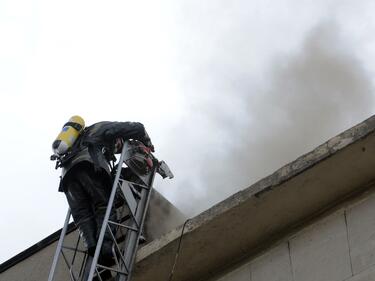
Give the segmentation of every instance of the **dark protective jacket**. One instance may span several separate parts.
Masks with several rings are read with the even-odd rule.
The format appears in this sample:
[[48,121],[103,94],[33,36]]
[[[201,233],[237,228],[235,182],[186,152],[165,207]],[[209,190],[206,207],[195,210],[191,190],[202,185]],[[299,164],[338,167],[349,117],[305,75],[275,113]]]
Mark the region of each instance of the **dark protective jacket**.
[[130,139],[139,140],[147,146],[151,147],[152,145],[151,141],[143,125],[138,122],[116,122],[102,121],[87,127],[76,141],[68,154],[62,164],[62,173],[59,191],[64,191],[65,187],[65,182],[71,172],[76,168],[79,163],[86,162],[90,163],[98,170],[104,170],[109,177],[111,173],[109,163],[109,162],[114,156],[114,145],[117,138],[121,138],[125,140]]

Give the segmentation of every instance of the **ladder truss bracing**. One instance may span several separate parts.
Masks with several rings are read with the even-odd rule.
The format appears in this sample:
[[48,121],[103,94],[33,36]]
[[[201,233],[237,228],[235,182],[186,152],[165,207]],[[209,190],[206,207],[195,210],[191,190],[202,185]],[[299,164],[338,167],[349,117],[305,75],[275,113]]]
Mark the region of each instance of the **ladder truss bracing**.
[[[154,177],[156,172],[161,173],[162,176],[172,178],[173,176],[168,167],[163,161],[160,162],[149,153],[151,164],[146,170],[138,169],[132,163],[138,164],[134,159],[134,150],[140,148],[130,141],[125,141],[120,158],[118,162],[115,176],[109,201],[99,236],[97,242],[95,253],[93,257],[88,255],[82,244],[79,236],[75,241],[67,241],[66,236],[67,228],[71,215],[70,210],[68,210],[65,221],[56,250],[48,279],[48,281],[59,281],[54,279],[56,275],[57,268],[61,265],[60,259],[62,258],[65,268],[60,270],[67,270],[71,281],[88,281],[105,280],[130,281],[133,266],[140,239],[142,239],[142,231],[150,198]],[[112,250],[114,259],[111,266],[100,264],[100,253],[105,235],[111,239],[113,243]],[[128,173],[123,173],[126,168]]]

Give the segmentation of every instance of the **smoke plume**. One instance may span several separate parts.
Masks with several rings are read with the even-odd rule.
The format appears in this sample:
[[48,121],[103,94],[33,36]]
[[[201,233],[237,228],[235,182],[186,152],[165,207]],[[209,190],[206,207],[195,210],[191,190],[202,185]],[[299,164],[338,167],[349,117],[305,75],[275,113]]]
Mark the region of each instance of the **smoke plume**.
[[[173,164],[181,174],[176,174],[176,178],[171,196],[173,202],[189,215],[194,215],[231,195],[238,190],[245,188],[337,134],[370,116],[373,103],[372,85],[367,74],[348,43],[340,37],[340,30],[334,23],[325,22],[312,29],[306,36],[300,48],[292,54],[276,56],[269,68],[255,79],[251,72],[229,63],[228,58],[212,55],[206,65],[200,65],[194,69],[196,77],[189,82],[201,81],[191,85],[191,106],[186,117],[173,132],[169,149],[171,154],[180,154],[180,159]],[[236,57],[234,48],[231,60],[241,65],[241,56]],[[199,96],[204,91],[212,93]]]

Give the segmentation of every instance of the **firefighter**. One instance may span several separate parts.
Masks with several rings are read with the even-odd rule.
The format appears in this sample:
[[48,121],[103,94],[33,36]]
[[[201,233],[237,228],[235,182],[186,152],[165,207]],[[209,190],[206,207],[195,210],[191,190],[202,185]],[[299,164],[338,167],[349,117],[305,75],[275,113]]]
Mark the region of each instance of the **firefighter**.
[[[143,125],[137,122],[111,122],[105,121],[96,123],[86,128],[83,119],[78,116],[73,116],[63,127],[62,131],[54,142],[52,147],[56,156],[60,159],[59,167],[62,167],[62,173],[59,191],[64,192],[71,210],[74,221],[78,229],[90,256],[94,256],[97,241],[105,214],[111,191],[112,183],[112,178],[109,163],[113,158],[115,153],[120,153],[122,149],[123,141],[129,139],[134,139],[140,141],[154,152],[153,145]],[[113,259],[112,248],[113,243],[107,230],[103,243],[100,255],[101,264],[110,264]]]

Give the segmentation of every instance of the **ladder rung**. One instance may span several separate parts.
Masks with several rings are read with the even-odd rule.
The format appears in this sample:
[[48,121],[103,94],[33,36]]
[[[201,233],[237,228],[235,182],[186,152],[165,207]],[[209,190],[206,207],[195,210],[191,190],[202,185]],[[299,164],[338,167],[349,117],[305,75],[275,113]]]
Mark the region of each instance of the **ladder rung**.
[[111,224],[119,226],[133,231],[138,232],[139,230],[139,229],[129,226],[118,223],[108,220],[108,223]]
[[78,252],[81,253],[86,253],[86,251],[84,250],[79,249],[67,246],[62,246],[62,249],[65,249]]
[[151,189],[147,186],[143,184],[133,182],[125,180],[122,180],[123,184],[125,182],[131,184],[142,187],[143,188],[147,190],[149,190]]
[[120,274],[126,275],[127,277],[128,273],[128,272],[121,271],[114,268],[107,267],[99,264],[97,264],[97,267],[100,268],[116,272]]

